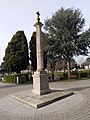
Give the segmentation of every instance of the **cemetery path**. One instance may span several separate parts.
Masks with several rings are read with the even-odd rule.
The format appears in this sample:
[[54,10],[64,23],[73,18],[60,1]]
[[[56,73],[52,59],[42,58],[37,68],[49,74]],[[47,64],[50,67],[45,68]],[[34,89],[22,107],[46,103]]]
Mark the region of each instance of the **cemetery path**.
[[50,88],[60,89],[65,90],[73,91],[75,94],[71,96],[46,106],[39,109],[36,109],[31,107],[16,100],[12,98],[11,99],[11,94],[18,92],[24,91],[27,90],[32,89],[32,85],[27,84],[23,85],[25,84],[20,85],[12,84],[1,83],[0,81],[0,120],[90,120],[90,80],[82,80],[84,81],[70,82],[51,82],[50,84]]

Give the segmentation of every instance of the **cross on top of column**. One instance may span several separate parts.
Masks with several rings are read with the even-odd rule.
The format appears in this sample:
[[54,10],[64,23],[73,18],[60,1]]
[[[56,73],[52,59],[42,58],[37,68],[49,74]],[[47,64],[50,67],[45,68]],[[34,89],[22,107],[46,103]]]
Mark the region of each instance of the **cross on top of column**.
[[39,19],[40,13],[38,12],[40,11],[36,12],[37,16],[37,22],[40,22],[40,17]]

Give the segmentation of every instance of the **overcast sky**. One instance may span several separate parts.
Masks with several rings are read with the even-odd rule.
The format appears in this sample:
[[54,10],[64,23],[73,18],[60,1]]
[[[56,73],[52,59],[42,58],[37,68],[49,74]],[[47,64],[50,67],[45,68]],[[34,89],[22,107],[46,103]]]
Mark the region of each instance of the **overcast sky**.
[[[84,19],[85,17],[86,23],[84,29],[84,30],[89,28],[90,26],[90,0],[0,0],[0,63],[1,63],[3,58],[5,54],[5,50],[13,35],[19,30],[24,30],[26,36],[28,41],[28,43],[30,39],[33,31],[35,31],[35,30],[34,26],[33,26],[36,21],[36,12],[39,11],[40,11],[41,16],[41,22],[45,23],[44,22],[45,19],[51,17],[55,12],[56,11],[62,7],[66,9],[66,8],[70,8],[72,7],[76,9],[78,9],[79,8],[82,12]],[[83,58],[81,59],[78,60],[81,61],[79,60],[83,61],[85,59]]]

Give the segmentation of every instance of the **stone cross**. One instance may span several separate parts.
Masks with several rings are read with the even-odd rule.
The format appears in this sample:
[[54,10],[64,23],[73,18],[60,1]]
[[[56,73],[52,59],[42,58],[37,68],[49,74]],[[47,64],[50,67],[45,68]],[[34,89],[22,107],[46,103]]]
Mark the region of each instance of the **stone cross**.
[[40,20],[39,16],[40,16],[39,10],[37,13],[36,11],[37,17],[37,22],[41,21]]
[[33,86],[32,93],[39,95],[43,95],[44,94],[52,92],[51,91],[49,88],[48,77],[48,76],[45,70],[44,70],[43,55],[43,47],[42,42],[43,44],[42,40],[42,36],[41,33],[42,35],[41,28],[43,25],[40,21],[40,17],[39,19],[40,13],[39,12],[35,13],[37,14],[37,21],[34,26],[36,27],[36,47],[37,61],[37,69],[35,73],[34,71],[33,80]]

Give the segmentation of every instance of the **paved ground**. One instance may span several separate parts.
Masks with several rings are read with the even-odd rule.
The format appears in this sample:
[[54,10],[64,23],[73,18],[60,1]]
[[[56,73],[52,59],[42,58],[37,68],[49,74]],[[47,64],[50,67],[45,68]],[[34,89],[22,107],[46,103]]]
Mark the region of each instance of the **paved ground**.
[[84,81],[70,82],[51,82],[50,84],[50,88],[52,88],[64,90],[74,91],[76,94],[73,95],[62,100],[56,102],[47,106],[43,107],[39,109],[36,109],[31,107],[16,100],[11,98],[11,94],[17,93],[18,92],[25,91],[30,89],[30,90],[32,89],[32,85],[26,84],[28,85],[20,85],[0,83],[0,120],[90,120],[90,80],[82,80]]

